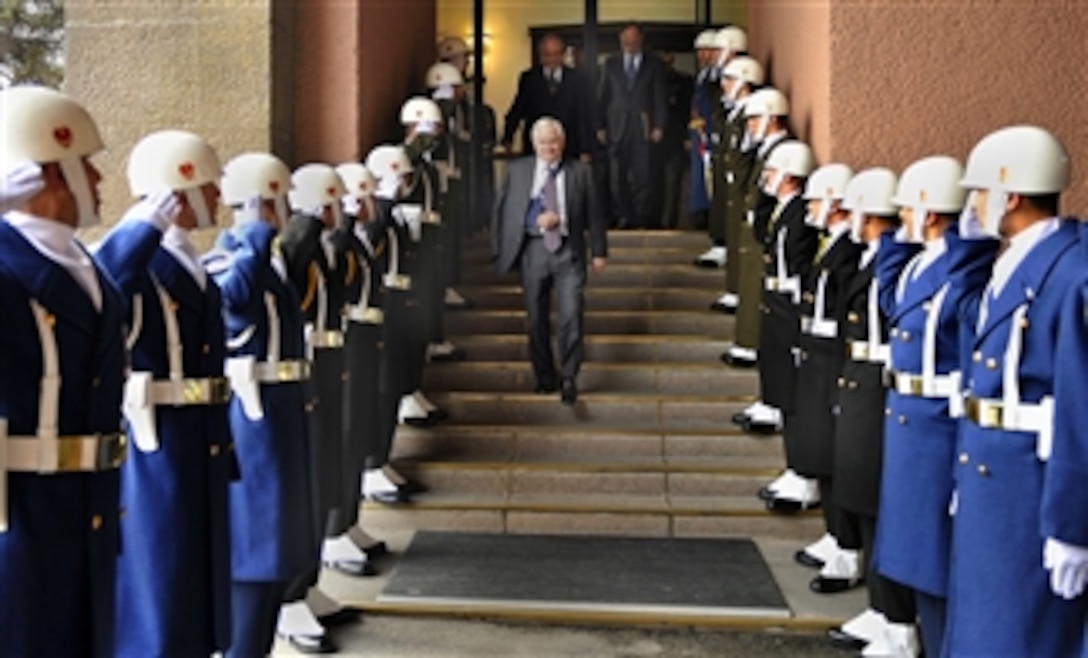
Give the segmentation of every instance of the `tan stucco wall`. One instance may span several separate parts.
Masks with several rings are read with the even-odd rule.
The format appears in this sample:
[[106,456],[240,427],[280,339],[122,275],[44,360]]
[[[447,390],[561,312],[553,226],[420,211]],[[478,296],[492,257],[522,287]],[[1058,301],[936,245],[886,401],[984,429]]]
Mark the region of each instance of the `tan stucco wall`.
[[1034,123],[1050,129],[1060,137],[1072,155],[1074,183],[1063,205],[1066,212],[1088,213],[1088,75],[1083,64],[1088,53],[1083,27],[1088,24],[1088,4],[1079,0],[993,0],[985,3],[936,0],[897,2],[846,0],[764,0],[749,7],[758,56],[770,59],[773,79],[787,88],[800,115],[795,123],[802,136],[811,141],[821,161],[839,160],[858,168],[881,164],[900,170],[919,157],[941,152],[964,159],[978,138],[995,129],[1015,123]]

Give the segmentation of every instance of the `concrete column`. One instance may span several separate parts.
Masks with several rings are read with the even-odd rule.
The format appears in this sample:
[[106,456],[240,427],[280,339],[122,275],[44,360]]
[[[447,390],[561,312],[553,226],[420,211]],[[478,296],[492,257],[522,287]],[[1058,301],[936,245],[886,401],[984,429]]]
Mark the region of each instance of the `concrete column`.
[[772,81],[789,92],[795,109],[795,129],[812,143],[821,162],[839,160],[858,168],[882,164],[899,170],[921,156],[942,153],[964,159],[978,138],[998,128],[1017,123],[1037,123],[1058,135],[1072,155],[1074,183],[1063,204],[1066,212],[1084,212],[1088,203],[1088,125],[1083,90],[1088,88],[1088,74],[1085,70],[1083,26],[1088,23],[1088,4],[1075,0],[1041,0],[1031,3],[1009,0],[969,3],[928,0],[907,3],[848,0],[764,0],[748,5],[754,54],[768,64]]

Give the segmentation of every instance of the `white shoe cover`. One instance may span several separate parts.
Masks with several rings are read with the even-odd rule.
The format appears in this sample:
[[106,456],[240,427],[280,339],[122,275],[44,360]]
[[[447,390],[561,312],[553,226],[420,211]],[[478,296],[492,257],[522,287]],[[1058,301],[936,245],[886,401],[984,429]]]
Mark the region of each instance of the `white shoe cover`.
[[840,550],[837,540],[831,533],[825,533],[820,539],[804,548],[802,551],[811,557],[826,563],[832,559]]
[[280,609],[277,625],[277,633],[284,636],[301,636],[320,637],[325,635],[325,630],[307,604],[306,599],[282,605]]
[[888,623],[884,615],[871,608],[867,608],[866,610],[846,622],[840,627],[843,632],[870,643],[874,642],[881,638]]
[[920,653],[920,643],[915,625],[908,624],[888,623],[880,637],[879,637],[864,648],[861,655],[870,658],[916,658]]
[[820,571],[820,577],[827,578],[850,580],[856,580],[860,578],[860,555],[858,551],[845,549],[840,548],[830,559],[826,560]]
[[327,563],[332,562],[361,562],[367,559],[365,553],[355,544],[347,533],[334,538],[328,538],[324,540],[322,548],[322,560]]
[[454,288],[446,287],[444,295],[444,304],[454,306],[463,306],[468,302]]
[[776,490],[776,497],[780,499],[787,500],[809,505],[820,501],[819,486],[816,480],[799,477],[789,480]]
[[736,308],[739,304],[739,296],[734,293],[725,293],[717,299],[717,304],[729,308]]
[[381,468],[366,470],[363,475],[363,483],[362,487],[364,495],[369,495],[384,492],[396,492],[397,486],[389,479]]
[[758,352],[756,349],[740,347],[735,345],[730,347],[728,351],[730,355],[737,359],[752,361],[756,361],[758,357]]
[[416,398],[414,394],[402,396],[398,411],[398,422],[402,423],[409,419],[416,419],[423,420],[428,417],[428,412],[420,403]]
[[706,263],[712,263],[719,267],[720,267],[726,264],[728,255],[727,248],[723,246],[717,246],[713,246],[698,257],[698,261]]

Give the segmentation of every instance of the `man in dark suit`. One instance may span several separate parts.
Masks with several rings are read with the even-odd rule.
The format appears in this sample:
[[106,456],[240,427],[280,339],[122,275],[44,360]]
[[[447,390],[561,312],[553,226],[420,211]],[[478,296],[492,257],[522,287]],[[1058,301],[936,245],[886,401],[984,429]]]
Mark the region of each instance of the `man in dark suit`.
[[583,74],[576,69],[564,65],[563,58],[566,46],[561,37],[555,34],[542,36],[538,44],[539,64],[523,71],[520,76],[516,95],[506,115],[502,142],[507,151],[511,150],[515,132],[522,126],[522,153],[533,154],[530,128],[540,117],[547,116],[557,119],[563,126],[567,139],[563,157],[567,159],[578,158],[585,162],[590,161],[593,148],[594,119],[589,86]]
[[609,58],[603,67],[598,103],[603,112],[599,120],[598,139],[608,146],[610,161],[610,180],[614,211],[621,227],[648,228],[659,219],[652,214],[651,192],[655,178],[651,169],[651,145],[662,141],[667,117],[667,84],[663,64],[657,56],[643,51],[643,35],[638,25],[630,24],[619,34],[622,52]]
[[562,401],[571,406],[577,399],[576,379],[583,356],[583,313],[586,276],[587,231],[593,271],[602,272],[606,264],[607,244],[605,220],[599,211],[591,168],[582,162],[562,159],[565,140],[562,124],[554,118],[542,117],[533,124],[531,136],[536,156],[519,159],[509,164],[494,207],[491,230],[491,249],[498,274],[505,274],[517,265],[521,273],[529,324],[530,354],[539,393],[555,392],[556,388],[556,366],[551,346],[550,317],[551,289],[555,287],[558,306],[558,339]]

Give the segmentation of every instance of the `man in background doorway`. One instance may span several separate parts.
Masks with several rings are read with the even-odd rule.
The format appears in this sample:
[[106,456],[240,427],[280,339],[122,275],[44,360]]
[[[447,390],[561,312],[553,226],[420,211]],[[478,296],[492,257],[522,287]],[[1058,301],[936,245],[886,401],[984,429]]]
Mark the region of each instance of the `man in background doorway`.
[[563,157],[570,159],[580,159],[584,162],[590,162],[593,146],[593,109],[587,81],[582,72],[563,63],[567,48],[562,38],[556,34],[545,34],[538,43],[537,50],[539,63],[521,73],[515,98],[506,114],[502,142],[507,151],[511,151],[515,133],[522,127],[522,154],[533,154],[530,127],[542,116],[554,117],[563,125],[567,140]]
[[600,113],[597,136],[600,142],[607,145],[610,162],[610,183],[613,205],[619,228],[649,228],[657,223],[659,216],[655,214],[651,197],[654,179],[651,167],[651,146],[662,141],[667,117],[667,84],[663,64],[657,56],[643,50],[643,34],[638,24],[630,23],[620,33],[621,52],[609,57],[602,70],[598,102]]

